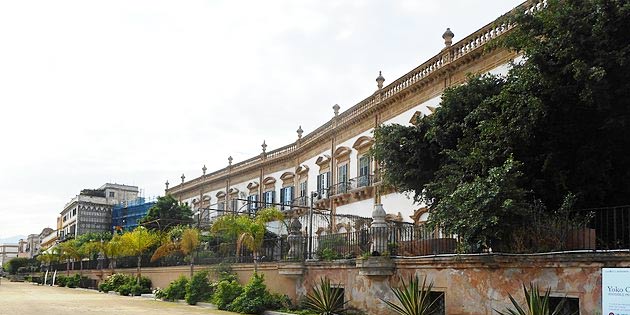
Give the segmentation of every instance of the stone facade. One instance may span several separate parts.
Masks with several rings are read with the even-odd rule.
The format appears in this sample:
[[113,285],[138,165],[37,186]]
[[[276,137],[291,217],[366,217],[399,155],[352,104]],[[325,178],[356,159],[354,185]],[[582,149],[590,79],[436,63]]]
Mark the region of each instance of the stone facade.
[[493,73],[506,73],[510,61],[517,57],[515,53],[499,48],[488,48],[486,43],[508,32],[513,27],[499,19],[456,43],[452,43],[452,32],[445,33],[445,48],[433,57],[388,85],[382,85],[385,79],[379,74],[374,93],[342,113],[339,105],[333,106],[331,120],[306,135],[300,126],[294,142],[277,149],[268,151],[266,143],[261,146],[261,154],[244,161],[233,164],[230,157],[226,166],[207,174],[204,166],[202,176],[188,180],[182,175],[180,184],[166,189],[166,193],[172,195],[181,201],[193,206],[194,210],[212,209],[215,216],[224,211],[246,212],[255,199],[258,205],[275,204],[284,209],[293,209],[307,206],[312,192],[318,193],[314,203],[316,208],[327,209],[337,214],[349,214],[369,218],[375,203],[380,203],[388,214],[401,215],[403,220],[410,222],[415,211],[423,207],[403,194],[379,188],[378,167],[366,154],[373,142],[372,132],[375,127],[382,124],[396,123],[409,125],[412,117],[431,114],[439,104],[444,89],[464,83],[468,74]]
[[[495,314],[494,310],[503,310],[510,305],[508,294],[512,295],[523,304],[522,284],[535,283],[542,289],[550,288],[552,297],[572,299],[579,308],[580,314],[598,314],[601,309],[601,268],[630,267],[630,252],[585,252],[518,255],[488,254],[464,255],[445,255],[429,257],[397,258],[372,257],[367,260],[343,260],[331,262],[311,261],[304,263],[260,263],[257,271],[265,275],[265,282],[271,291],[284,294],[295,300],[311,291],[323,276],[329,278],[334,285],[344,289],[344,296],[351,307],[364,311],[368,314],[393,314],[380,299],[395,301],[390,287],[400,287],[402,280],[408,281],[411,275],[434,283],[434,291],[444,293],[444,315],[488,315]],[[181,275],[189,275],[189,266],[142,268],[142,275],[151,278],[154,286],[163,288]],[[231,267],[238,274],[240,283],[245,284],[253,273],[253,264],[236,264]],[[109,270],[83,272],[95,279],[102,279],[111,274]],[[116,269],[120,273],[134,274],[136,269]],[[209,269],[213,266],[196,266],[195,270]]]

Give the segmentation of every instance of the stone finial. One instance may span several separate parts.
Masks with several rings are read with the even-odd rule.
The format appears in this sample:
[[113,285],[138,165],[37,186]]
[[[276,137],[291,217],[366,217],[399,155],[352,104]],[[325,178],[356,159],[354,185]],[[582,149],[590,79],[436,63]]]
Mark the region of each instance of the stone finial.
[[265,153],[266,151],[267,145],[265,141],[266,140],[264,140],[261,146],[262,148],[262,152]]
[[169,184],[168,179],[165,183],[165,187],[167,187],[164,189],[168,190],[169,186]]
[[298,138],[299,139],[301,139],[303,132],[302,127],[301,129],[301,125],[300,125],[296,132],[297,132]]
[[382,71],[379,71],[379,75],[376,79],[377,84],[378,88],[378,89],[382,89],[385,79],[382,75]]
[[371,249],[372,255],[381,255],[386,252],[387,248],[388,238],[387,224],[385,220],[386,216],[386,213],[382,205],[383,204],[375,204],[374,209],[372,213],[372,218],[373,220],[371,226],[372,238],[372,242]]
[[334,115],[337,116],[339,113],[340,106],[337,104],[336,104],[332,107],[334,111]]
[[386,217],[386,213],[382,205],[383,204],[374,204],[374,209],[372,213],[372,217],[373,219],[371,227],[377,227],[375,228],[383,227],[387,227],[385,219]]
[[180,178],[181,178],[182,182],[182,184],[183,184],[185,180],[185,176],[183,173]]
[[231,167],[233,160],[232,156],[229,156],[228,158],[228,162]]
[[452,40],[454,36],[454,33],[448,27],[442,36],[442,38],[446,41],[444,42],[446,47],[450,47],[452,44]]
[[298,218],[296,217],[294,217],[290,225],[290,230],[291,234],[299,234],[302,227],[302,225]]
[[205,163],[202,168],[202,171],[203,175],[206,175],[207,167],[206,168]]

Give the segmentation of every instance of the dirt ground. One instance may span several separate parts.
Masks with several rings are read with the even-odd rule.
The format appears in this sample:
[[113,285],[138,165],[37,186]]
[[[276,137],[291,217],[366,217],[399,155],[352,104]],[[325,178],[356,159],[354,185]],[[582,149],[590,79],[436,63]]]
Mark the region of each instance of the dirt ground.
[[136,315],[140,314],[153,315],[174,315],[187,314],[228,315],[236,313],[213,310],[196,306],[191,306],[175,303],[158,301],[146,298],[136,297],[125,297],[116,295],[100,293],[92,290],[63,288],[46,286],[40,286],[29,283],[12,283],[2,278],[0,286],[0,315],[62,315],[73,314],[106,315],[115,314]]

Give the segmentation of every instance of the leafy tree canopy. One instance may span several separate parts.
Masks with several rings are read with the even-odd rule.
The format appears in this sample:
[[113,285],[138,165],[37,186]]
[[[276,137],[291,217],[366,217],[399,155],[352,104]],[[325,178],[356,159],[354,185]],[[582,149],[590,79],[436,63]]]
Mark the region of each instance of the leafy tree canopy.
[[514,228],[523,222],[534,210],[559,208],[569,196],[576,208],[626,204],[630,201],[630,156],[626,152],[630,146],[630,35],[626,30],[630,25],[630,3],[614,0],[562,1],[550,0],[546,8],[535,13],[521,14],[514,17],[518,25],[500,44],[521,53],[525,62],[514,64],[506,77],[487,75],[469,78],[467,84],[448,89],[443,93],[441,105],[433,115],[419,119],[416,126],[387,125],[375,129],[376,142],[372,153],[385,169],[385,180],[400,190],[413,193],[416,201],[425,201],[430,206],[432,223],[441,225],[447,232],[456,233],[473,245],[507,239]]
[[158,197],[157,203],[149,209],[147,215],[139,221],[139,223],[149,229],[156,230],[166,231],[172,227],[179,225],[193,224],[192,212],[188,205],[180,203],[173,197],[170,194],[163,197]]

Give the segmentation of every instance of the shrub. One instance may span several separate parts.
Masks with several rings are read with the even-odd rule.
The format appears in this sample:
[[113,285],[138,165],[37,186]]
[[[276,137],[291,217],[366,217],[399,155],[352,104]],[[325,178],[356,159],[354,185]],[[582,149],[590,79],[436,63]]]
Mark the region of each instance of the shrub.
[[104,282],[100,284],[99,283],[98,290],[102,292],[107,293],[110,291],[112,291],[112,287],[106,282]]
[[186,287],[185,299],[188,304],[193,305],[200,301],[205,301],[209,299],[212,295],[212,289],[208,277],[208,271],[202,271],[193,275],[190,281]]
[[430,295],[433,285],[433,283],[426,284],[426,277],[421,286],[417,275],[415,278],[410,278],[408,285],[402,279],[402,289],[391,288],[396,298],[400,304],[400,306],[390,301],[380,299],[384,302],[397,314],[404,315],[427,315],[434,314],[437,299],[431,299]]
[[345,306],[348,301],[344,301],[343,291],[332,286],[328,278],[321,278],[319,287],[313,287],[313,292],[307,295],[305,304],[308,308],[321,315],[341,314],[345,312]]
[[79,286],[81,278],[79,274],[75,274],[66,278],[66,286],[70,288],[75,288]]
[[58,275],[55,280],[55,284],[56,284],[60,287],[66,287],[67,277],[62,275]]
[[118,292],[120,295],[125,296],[129,296],[132,290],[132,284],[124,284],[120,286],[119,286],[117,290],[115,291]]
[[272,294],[268,291],[264,281],[264,277],[255,273],[250,280],[248,284],[244,287],[243,291],[228,307],[229,310],[234,312],[250,314],[261,314],[266,310],[272,310],[283,308],[287,308],[291,306],[290,300],[286,295]]
[[239,296],[240,296],[243,290],[242,286],[238,282],[235,276],[231,276],[219,281],[216,285],[216,290],[212,298],[212,302],[221,310],[227,310],[230,303]]
[[189,281],[188,278],[182,275],[176,280],[170,283],[168,287],[163,290],[158,294],[156,294],[156,297],[164,300],[171,301],[180,300],[185,298],[186,293],[186,289]]
[[526,302],[526,305],[522,306],[515,300],[511,294],[509,294],[509,298],[513,305],[513,308],[509,308],[502,312],[495,310],[498,314],[503,315],[558,315],[563,314],[562,309],[565,302],[564,298],[552,311],[549,297],[550,293],[550,287],[545,291],[543,296],[540,292],[538,286],[532,283],[529,283],[529,291],[525,285],[526,284],[522,284]]
[[[140,281],[140,285],[137,285],[137,281],[136,277],[124,274],[113,274],[107,278],[104,282],[99,285],[99,291],[107,292],[110,291],[114,291],[118,292],[122,295],[128,295],[132,293],[135,295],[139,295],[145,293],[151,293],[151,280],[146,277],[141,277]],[[121,293],[121,289],[122,285],[127,287],[123,288]]]

